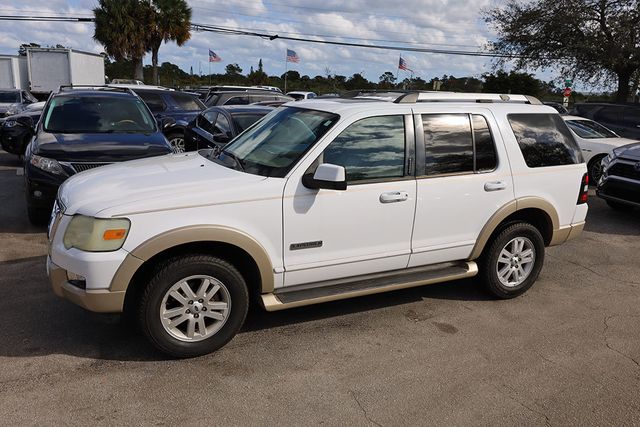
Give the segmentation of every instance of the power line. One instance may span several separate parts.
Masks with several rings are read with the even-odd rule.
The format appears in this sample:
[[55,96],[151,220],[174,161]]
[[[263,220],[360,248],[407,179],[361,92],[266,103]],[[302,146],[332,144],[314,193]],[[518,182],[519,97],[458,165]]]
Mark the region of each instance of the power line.
[[[258,37],[270,40],[274,40],[278,39],[292,41],[309,43],[374,49],[438,54],[466,56],[486,57],[510,59],[525,58],[525,56],[519,55],[512,55],[488,52],[484,51],[471,51],[429,48],[421,48],[405,46],[399,46],[372,44],[357,43],[338,41],[289,36],[272,33],[248,30],[250,31],[203,24],[192,23],[192,29],[196,31],[203,31],[216,33],[226,35],[238,35]],[[92,18],[67,16],[32,16],[0,15],[0,20],[35,21],[70,22],[83,23],[96,21]]]

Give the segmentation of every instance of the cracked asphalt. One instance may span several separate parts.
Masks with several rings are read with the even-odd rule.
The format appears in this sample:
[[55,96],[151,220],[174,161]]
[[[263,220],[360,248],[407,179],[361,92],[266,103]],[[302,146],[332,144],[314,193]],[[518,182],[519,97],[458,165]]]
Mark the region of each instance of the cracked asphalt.
[[490,300],[472,279],[274,313],[252,310],[243,331],[220,352],[193,360],[165,360],[115,316],[92,314],[52,295],[45,273],[45,230],[31,227],[26,220],[20,164],[15,157],[0,152],[0,325],[0,425],[168,425],[185,424],[246,425],[507,425],[640,425],[640,212],[621,214],[610,209],[600,200],[592,196],[586,229],[580,239],[547,250],[546,264],[537,283],[527,294],[512,301]]

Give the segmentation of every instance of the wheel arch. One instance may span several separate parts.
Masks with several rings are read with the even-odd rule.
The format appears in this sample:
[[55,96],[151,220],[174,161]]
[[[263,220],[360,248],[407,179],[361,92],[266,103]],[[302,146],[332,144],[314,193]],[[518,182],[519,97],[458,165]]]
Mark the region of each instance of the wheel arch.
[[130,252],[115,274],[110,287],[111,291],[127,291],[128,295],[135,292],[139,280],[152,272],[158,263],[177,255],[189,253],[205,253],[217,255],[236,265],[248,284],[251,292],[265,293],[274,291],[274,279],[272,263],[265,248],[254,238],[239,230],[221,226],[199,225],[179,228],[165,232],[144,242]]
[[526,197],[514,200],[502,206],[487,222],[482,229],[476,241],[476,243],[469,257],[470,261],[479,258],[482,254],[487,244],[495,234],[499,232],[505,225],[517,221],[524,221],[530,223],[540,231],[546,246],[562,243],[567,237],[560,229],[558,213],[551,203],[539,197]]

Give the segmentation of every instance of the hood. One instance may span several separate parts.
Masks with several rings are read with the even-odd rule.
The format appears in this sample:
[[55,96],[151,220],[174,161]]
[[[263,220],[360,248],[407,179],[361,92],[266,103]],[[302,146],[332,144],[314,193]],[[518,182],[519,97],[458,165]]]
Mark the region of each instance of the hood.
[[70,215],[77,213],[90,216],[109,217],[128,214],[161,210],[169,208],[176,209],[238,200],[244,191],[259,195],[260,190],[256,184],[269,179],[261,176],[244,173],[215,163],[203,157],[196,152],[176,154],[115,164],[93,169],[70,177],[62,186],[59,192],[60,198],[66,209],[65,213]]
[[640,142],[636,141],[632,143],[624,146],[616,150],[615,151],[617,156],[634,161],[640,161]]
[[62,161],[79,162],[118,162],[171,153],[172,149],[164,136],[158,132],[152,134],[124,133],[78,134],[71,134],[49,133],[41,130],[36,137],[36,143],[34,147],[34,154]]
[[16,105],[15,103],[0,103],[0,115],[4,115],[7,111],[13,107],[17,106]]
[[613,149],[627,145],[632,144],[638,143],[638,141],[636,140],[620,137],[616,137],[614,138],[609,138],[587,139],[583,139],[583,141],[588,142],[596,142],[599,144],[605,144],[609,146]]

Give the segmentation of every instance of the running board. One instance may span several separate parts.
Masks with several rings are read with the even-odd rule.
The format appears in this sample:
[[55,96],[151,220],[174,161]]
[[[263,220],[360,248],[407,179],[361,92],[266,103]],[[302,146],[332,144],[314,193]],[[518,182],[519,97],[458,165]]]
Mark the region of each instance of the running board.
[[280,289],[272,293],[260,295],[266,311],[274,311],[373,294],[466,278],[474,276],[479,272],[476,263],[472,261],[467,262],[437,264],[426,267],[419,267],[388,272],[365,275],[344,279],[326,281]]

